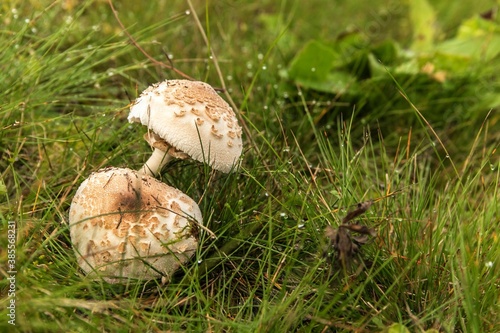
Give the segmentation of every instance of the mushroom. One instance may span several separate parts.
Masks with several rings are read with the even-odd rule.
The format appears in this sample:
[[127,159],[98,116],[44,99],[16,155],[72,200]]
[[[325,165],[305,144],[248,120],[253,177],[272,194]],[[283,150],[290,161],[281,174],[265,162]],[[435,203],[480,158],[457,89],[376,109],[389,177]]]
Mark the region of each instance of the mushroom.
[[83,271],[93,277],[101,276],[110,283],[117,283],[124,279],[132,278],[146,280],[161,277],[168,278],[195,253],[198,244],[197,235],[197,226],[202,224],[202,216],[198,205],[184,193],[140,172],[124,168],[106,168],[91,174],[79,187],[72,201],[69,213],[70,234],[79,265]]
[[226,173],[230,171],[238,161],[242,151],[242,132],[234,112],[227,102],[223,100],[211,86],[203,82],[184,80],[167,80],[148,87],[131,106],[128,118],[129,122],[139,122],[148,127],[145,138],[154,149],[153,154],[139,171],[143,173],[154,177],[172,157],[181,158],[190,157],[201,162],[207,162],[215,169]]

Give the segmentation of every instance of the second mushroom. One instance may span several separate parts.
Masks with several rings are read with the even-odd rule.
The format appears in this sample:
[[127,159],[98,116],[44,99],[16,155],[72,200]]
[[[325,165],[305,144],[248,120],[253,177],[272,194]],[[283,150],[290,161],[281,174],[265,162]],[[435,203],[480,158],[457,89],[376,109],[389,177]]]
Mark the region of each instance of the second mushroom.
[[126,168],[106,168],[91,174],[79,187],[72,201],[69,214],[70,235],[79,265],[85,273],[94,278],[101,276],[110,283],[118,283],[132,278],[145,280],[157,278],[161,276],[168,278],[184,263],[188,261],[198,248],[198,228],[203,222],[199,207],[192,199],[182,192],[163,183],[154,178]]

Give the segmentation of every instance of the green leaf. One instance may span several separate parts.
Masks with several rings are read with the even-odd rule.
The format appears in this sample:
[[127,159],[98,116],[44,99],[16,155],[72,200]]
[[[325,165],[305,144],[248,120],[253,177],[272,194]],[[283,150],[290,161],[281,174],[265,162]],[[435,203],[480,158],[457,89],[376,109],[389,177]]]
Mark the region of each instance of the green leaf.
[[382,64],[380,59],[375,56],[374,54],[370,53],[368,56],[369,67],[370,69],[371,77],[374,78],[382,77],[387,75],[387,71],[386,67],[383,62]]
[[392,64],[396,62],[398,58],[399,48],[398,44],[394,41],[390,39],[381,42],[373,47],[371,51],[378,61],[379,59],[382,64],[387,65]]
[[483,19],[479,17],[475,17],[464,22],[460,27],[456,37],[446,41],[436,46],[436,50],[442,53],[471,58],[477,60],[488,61],[496,57],[500,54],[500,26],[494,22]]
[[336,71],[328,74],[323,78],[321,80],[317,79],[300,78],[296,78],[295,82],[300,85],[304,87],[318,91],[329,93],[340,94],[344,94],[348,92],[354,94],[358,93],[359,89],[356,77],[346,72],[340,71]]
[[398,323],[395,323],[393,324],[387,328],[387,333],[410,333],[410,332],[407,327],[403,325]]
[[334,70],[335,65],[340,62],[340,58],[339,53],[334,51],[333,49],[326,45],[317,41],[309,41],[294,58],[289,66],[288,77],[303,87],[323,92],[341,94],[348,91],[353,92],[356,86],[356,77],[342,70]]
[[326,80],[331,69],[333,68],[335,60],[338,59],[338,54],[326,45],[317,41],[310,41],[304,46],[294,58],[290,64],[288,74],[291,79],[303,82],[312,82],[316,81],[321,82]]
[[409,0],[410,10],[410,15],[413,31],[413,42],[411,48],[416,51],[425,52],[432,50],[436,32],[435,30],[436,22],[436,14],[433,8],[427,0]]

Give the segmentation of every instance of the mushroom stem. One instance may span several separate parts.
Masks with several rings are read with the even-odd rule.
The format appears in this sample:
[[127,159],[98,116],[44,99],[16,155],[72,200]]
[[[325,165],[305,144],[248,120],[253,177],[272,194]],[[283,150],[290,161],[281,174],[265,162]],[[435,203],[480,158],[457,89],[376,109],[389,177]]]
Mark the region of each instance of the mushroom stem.
[[168,163],[173,157],[165,151],[161,150],[155,147],[152,154],[146,163],[138,171],[143,174],[151,176],[155,176],[160,172],[164,165]]

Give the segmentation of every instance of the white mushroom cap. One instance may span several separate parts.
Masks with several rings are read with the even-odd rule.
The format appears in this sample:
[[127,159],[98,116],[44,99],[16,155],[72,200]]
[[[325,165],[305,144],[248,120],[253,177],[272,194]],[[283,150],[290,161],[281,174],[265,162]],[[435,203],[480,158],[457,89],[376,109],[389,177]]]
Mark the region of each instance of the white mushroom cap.
[[154,84],[145,90],[133,104],[128,117],[129,122],[140,122],[170,146],[201,162],[207,162],[214,168],[223,172],[229,172],[237,163],[242,151],[241,128],[232,109],[217,93],[210,85],[199,81],[179,80],[167,80],[157,84]]
[[163,276],[168,277],[195,253],[198,243],[196,235],[197,223],[202,224],[202,216],[198,205],[189,197],[180,191],[165,184],[151,177],[129,169],[113,168],[106,168],[93,173],[79,187],[73,199],[69,213],[70,235],[80,267],[91,276],[101,276],[110,283],[118,283],[122,278],[151,279]]

